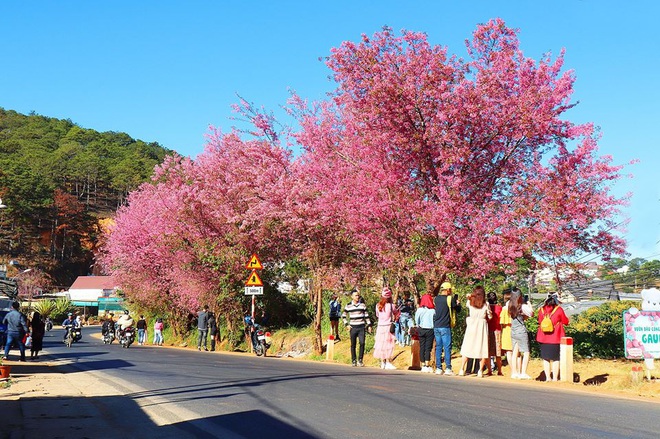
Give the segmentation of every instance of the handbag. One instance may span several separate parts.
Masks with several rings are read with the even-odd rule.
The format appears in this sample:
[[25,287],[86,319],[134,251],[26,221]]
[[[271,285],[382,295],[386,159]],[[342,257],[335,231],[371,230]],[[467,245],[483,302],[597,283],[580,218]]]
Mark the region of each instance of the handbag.
[[29,348],[32,347],[32,338],[31,336],[27,336],[25,340],[25,347]]
[[390,333],[393,334],[396,332],[396,327],[394,319],[393,308],[392,306],[391,313],[391,322],[389,330]]

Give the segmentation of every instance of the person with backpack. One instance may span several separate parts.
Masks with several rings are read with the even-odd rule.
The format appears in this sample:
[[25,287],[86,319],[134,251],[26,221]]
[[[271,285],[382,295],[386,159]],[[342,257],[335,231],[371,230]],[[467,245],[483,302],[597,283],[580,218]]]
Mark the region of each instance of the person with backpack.
[[332,335],[333,335],[336,342],[341,341],[339,334],[339,320],[341,316],[342,308],[341,302],[340,302],[336,293],[333,293],[329,305],[329,317]]
[[[436,369],[435,374],[440,375],[444,374],[449,376],[453,375],[451,362],[452,346],[452,329],[455,325],[456,320],[456,316],[461,310],[461,305],[458,299],[458,295],[452,295],[452,286],[450,282],[443,282],[440,286],[440,294],[434,298],[434,305],[435,311],[434,320],[434,334],[436,346],[435,357],[436,355]],[[444,349],[445,368],[443,373],[441,361]]]
[[[536,338],[540,345],[540,355],[543,361],[543,365],[546,381],[557,381],[559,372],[560,346],[561,338],[565,336],[564,326],[568,324],[569,320],[561,306],[557,294],[550,294],[539,311],[538,316],[538,328]],[[552,370],[552,380],[550,373]]]

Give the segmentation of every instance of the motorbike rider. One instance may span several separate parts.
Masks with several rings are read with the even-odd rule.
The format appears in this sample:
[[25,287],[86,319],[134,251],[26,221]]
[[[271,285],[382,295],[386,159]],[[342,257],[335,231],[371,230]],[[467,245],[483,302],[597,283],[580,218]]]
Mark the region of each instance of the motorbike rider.
[[123,315],[119,318],[116,324],[118,336],[127,328],[132,326],[134,322],[132,318],[129,314],[129,310],[125,310]]
[[76,327],[77,327],[77,321],[75,317],[74,317],[72,313],[68,313],[67,317],[64,321],[63,320],[62,327],[66,329],[65,333],[64,334],[63,340],[66,340],[69,331]]
[[103,337],[104,336],[110,333],[114,335],[115,331],[115,323],[113,319],[113,315],[111,313],[104,321],[101,329]]

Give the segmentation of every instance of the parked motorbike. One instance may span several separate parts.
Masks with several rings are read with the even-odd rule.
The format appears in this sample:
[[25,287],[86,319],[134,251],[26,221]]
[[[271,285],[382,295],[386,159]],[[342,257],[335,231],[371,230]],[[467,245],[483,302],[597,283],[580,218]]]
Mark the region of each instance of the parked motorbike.
[[251,338],[251,342],[254,353],[258,356],[266,356],[267,351],[271,345],[271,336],[270,332],[265,332],[261,326],[254,322],[250,316],[245,316],[245,322],[250,332]]
[[119,336],[118,340],[121,345],[125,348],[129,348],[132,343],[134,342],[135,338],[135,332],[134,327],[130,326],[119,331]]

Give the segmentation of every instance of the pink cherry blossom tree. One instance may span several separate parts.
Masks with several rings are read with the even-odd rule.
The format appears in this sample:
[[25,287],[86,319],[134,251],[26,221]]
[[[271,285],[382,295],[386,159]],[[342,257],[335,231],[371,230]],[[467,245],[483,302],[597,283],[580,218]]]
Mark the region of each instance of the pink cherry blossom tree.
[[180,311],[181,327],[188,314],[207,304],[217,308],[231,325],[240,318],[244,282],[248,274],[244,266],[252,252],[257,252],[266,260],[279,260],[280,254],[286,250],[270,212],[264,206],[268,193],[286,175],[289,162],[288,152],[268,142],[259,141],[243,142],[236,133],[222,134],[213,130],[204,153],[194,161],[178,157],[169,159],[157,169],[152,183],[143,185],[129,197],[129,204],[118,212],[115,226],[108,237],[104,250],[103,261],[127,290],[129,297],[140,305]]
[[481,275],[495,269],[515,267],[515,260],[525,254],[573,257],[585,252],[609,253],[623,251],[624,242],[614,231],[618,209],[625,201],[612,196],[608,185],[620,177],[620,166],[611,165],[611,157],[597,157],[597,141],[592,124],[577,125],[563,118],[572,104],[570,100],[575,78],[571,71],[563,71],[563,53],[554,60],[548,55],[535,62],[520,52],[516,31],[506,27],[500,19],[478,27],[467,46],[470,59],[465,61],[449,56],[446,48],[429,45],[424,34],[408,32],[397,38],[389,28],[357,43],[347,42],[333,50],[328,62],[338,86],[331,100],[310,108],[300,99],[293,99],[303,128],[297,137],[308,155],[305,159],[316,178],[325,203],[342,211],[343,224],[382,264],[396,272],[427,272],[437,277],[453,270],[466,275]]

